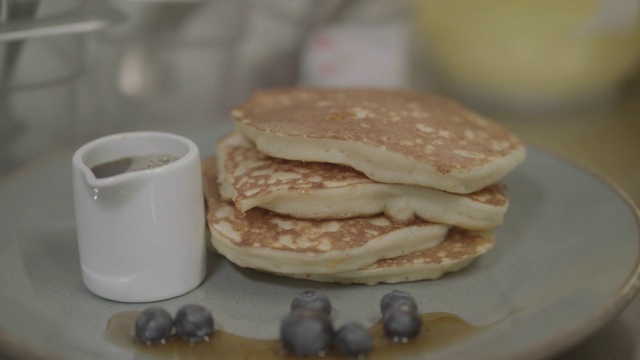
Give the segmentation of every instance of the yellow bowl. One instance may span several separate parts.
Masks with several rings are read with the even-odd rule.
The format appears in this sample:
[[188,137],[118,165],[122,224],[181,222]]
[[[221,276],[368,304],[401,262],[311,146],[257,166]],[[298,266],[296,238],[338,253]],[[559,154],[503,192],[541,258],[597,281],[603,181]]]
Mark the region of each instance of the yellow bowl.
[[415,2],[418,30],[426,45],[429,58],[437,72],[450,88],[469,94],[507,101],[557,102],[572,101],[611,93],[635,70],[640,56],[640,15],[634,1],[621,1],[576,0],[419,0]]

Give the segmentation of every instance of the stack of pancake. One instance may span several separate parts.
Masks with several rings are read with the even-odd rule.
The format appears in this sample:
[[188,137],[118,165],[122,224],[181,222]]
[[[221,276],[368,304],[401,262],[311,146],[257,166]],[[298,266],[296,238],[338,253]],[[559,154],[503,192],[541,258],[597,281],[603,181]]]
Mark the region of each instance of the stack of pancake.
[[439,278],[443,273],[460,270],[494,246],[493,229],[501,224],[509,203],[500,180],[525,159],[525,149],[521,141],[502,126],[483,117],[446,98],[409,91],[366,89],[329,89],[293,87],[258,91],[249,100],[231,111],[237,128],[218,143],[215,158],[205,162],[204,170],[211,242],[216,250],[237,265],[287,276],[330,282],[376,284]]

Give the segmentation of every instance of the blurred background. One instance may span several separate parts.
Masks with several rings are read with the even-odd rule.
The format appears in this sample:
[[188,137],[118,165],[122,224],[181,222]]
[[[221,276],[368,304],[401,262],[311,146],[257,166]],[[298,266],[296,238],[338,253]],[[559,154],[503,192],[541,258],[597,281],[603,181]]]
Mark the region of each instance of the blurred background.
[[634,161],[640,153],[640,107],[637,87],[640,51],[640,0],[473,0],[214,0],[210,1],[114,0],[0,0],[0,164],[5,172],[53,150],[109,133],[140,129],[167,129],[228,120],[228,109],[260,88],[298,84],[322,86],[370,86],[415,89],[446,94],[505,124],[530,143],[557,150],[587,162],[618,181],[636,200],[640,199],[640,168]]
[[113,132],[140,129],[168,129],[174,126],[196,126],[205,122],[228,121],[228,109],[259,88],[297,84],[324,86],[370,86],[414,89],[451,95],[478,111],[506,124],[527,141],[582,159],[617,180],[636,200],[640,199],[640,166],[635,166],[634,157],[640,153],[637,89],[640,48],[639,0],[395,0],[213,0],[209,1],[115,0],[0,0],[0,167],[4,173],[49,151]]
[[[59,149],[68,149],[96,137],[110,133],[142,129],[166,130],[228,120],[229,108],[247,98],[257,88],[298,84],[321,86],[369,86],[412,89],[447,94],[510,128],[532,146],[539,146],[578,160],[614,180],[640,203],[640,74],[640,0],[201,0],[0,0],[0,175],[7,174],[24,164]],[[640,338],[640,306],[637,300],[621,317],[565,358],[586,358],[586,354],[611,358],[640,358],[634,339]]]
[[640,153],[637,92],[640,33],[638,0],[418,0],[244,0],[180,1],[146,0],[0,0],[0,174],[58,148],[110,133],[138,129],[165,129],[175,126],[191,126],[214,121],[228,121],[228,109],[259,88],[297,84],[324,86],[367,86],[409,88],[451,95],[478,111],[506,124],[528,142],[557,150],[584,160],[620,182],[636,200],[640,199],[640,166],[635,166],[634,157]]

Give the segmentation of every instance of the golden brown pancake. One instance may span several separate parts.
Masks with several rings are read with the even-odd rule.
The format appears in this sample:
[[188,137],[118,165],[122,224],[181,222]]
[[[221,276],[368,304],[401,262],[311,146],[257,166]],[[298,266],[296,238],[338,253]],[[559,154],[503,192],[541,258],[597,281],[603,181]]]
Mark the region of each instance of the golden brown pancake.
[[332,274],[288,275],[293,277],[325,282],[352,283],[358,283],[372,285],[379,283],[393,283],[423,280],[432,280],[440,278],[444,273],[459,271],[472,263],[474,259],[490,250],[495,244],[493,235],[490,231],[480,232],[469,231],[453,228],[444,241],[437,246],[425,250],[394,258],[383,259],[361,269]]
[[456,194],[420,186],[382,183],[373,181],[357,170],[345,166],[329,163],[293,161],[270,157],[258,151],[252,143],[238,132],[233,132],[222,139],[217,146],[217,153],[220,189],[223,199],[232,200],[242,213],[255,207],[259,207],[300,219],[340,219],[375,215],[383,213],[396,223],[408,223],[415,218],[472,229],[485,229],[500,226],[508,206],[508,200],[503,191],[503,185],[494,185],[470,194]]
[[409,91],[370,89],[337,89],[292,87],[262,90],[253,94],[249,100],[232,111],[237,129],[254,142],[259,151],[271,156],[291,160],[328,162],[350,166],[364,173],[367,177],[380,182],[425,186],[456,193],[469,193],[477,191],[497,182],[525,158],[525,149],[521,141],[504,127],[473,112],[454,101],[442,97]]
[[204,180],[208,209],[207,221],[211,232],[211,243],[216,250],[237,265],[275,273],[298,274],[323,274],[354,270],[373,263],[382,258],[400,256],[435,246],[444,240],[450,226],[423,221],[417,221],[405,226],[397,224],[382,216],[336,220],[301,220],[281,215],[259,208],[250,209],[242,216],[232,202],[220,200],[217,183],[217,171],[214,159],[203,163]]

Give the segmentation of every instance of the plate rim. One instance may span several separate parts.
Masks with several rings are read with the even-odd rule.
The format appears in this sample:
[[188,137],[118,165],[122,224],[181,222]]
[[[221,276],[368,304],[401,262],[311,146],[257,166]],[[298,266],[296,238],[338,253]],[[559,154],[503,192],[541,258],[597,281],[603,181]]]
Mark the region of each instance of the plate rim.
[[[620,287],[606,303],[600,307],[589,316],[572,325],[571,329],[562,334],[564,341],[552,340],[531,346],[521,350],[505,354],[505,358],[522,359],[537,359],[546,358],[563,353],[587,338],[621,313],[640,291],[640,248],[636,255],[635,262],[627,278]],[[556,159],[585,173],[608,187],[621,198],[635,219],[636,231],[636,240],[640,245],[640,207],[623,187],[610,177],[585,161],[561,151],[527,143],[527,149],[533,149],[537,152]],[[540,349],[531,349],[535,346]]]

